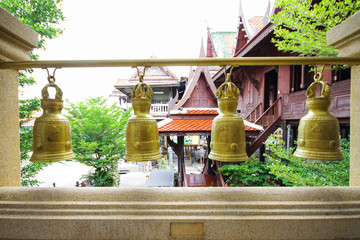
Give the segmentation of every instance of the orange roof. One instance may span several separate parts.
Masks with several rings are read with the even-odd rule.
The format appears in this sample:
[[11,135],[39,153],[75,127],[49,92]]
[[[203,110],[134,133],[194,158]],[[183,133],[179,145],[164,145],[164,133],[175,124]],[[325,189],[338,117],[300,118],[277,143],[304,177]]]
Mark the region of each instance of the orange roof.
[[[159,128],[159,132],[209,132],[211,131],[213,119],[179,119],[177,120],[173,120],[164,125],[160,127]],[[246,125],[245,126],[245,131],[258,131],[260,130]]]
[[194,115],[210,114],[218,115],[218,111],[215,109],[211,110],[187,110],[187,114]]
[[258,131],[260,130],[246,125],[244,125],[245,129],[245,131]]
[[259,32],[263,27],[263,18],[265,17],[261,16],[254,16],[254,17],[248,20],[250,24],[251,25],[258,30],[256,31]]
[[189,119],[185,120],[181,119],[182,120],[174,120],[163,126],[159,128],[159,132],[169,132],[186,131],[184,132],[191,131],[211,131],[212,121],[214,120],[210,119]]

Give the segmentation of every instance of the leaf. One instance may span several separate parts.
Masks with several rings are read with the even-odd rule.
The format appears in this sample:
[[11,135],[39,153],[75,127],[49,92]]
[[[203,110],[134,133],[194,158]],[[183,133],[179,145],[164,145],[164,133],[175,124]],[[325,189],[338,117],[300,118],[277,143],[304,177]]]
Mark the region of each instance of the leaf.
[[342,22],[358,11],[360,10],[360,2],[355,0],[337,1],[323,0],[313,4],[313,1],[309,0],[276,0],[275,5],[283,10],[275,15],[269,16],[274,24],[274,33],[275,37],[272,41],[278,49],[280,51],[295,53],[301,56],[337,56],[337,50],[332,47],[327,45],[326,40],[326,32]]

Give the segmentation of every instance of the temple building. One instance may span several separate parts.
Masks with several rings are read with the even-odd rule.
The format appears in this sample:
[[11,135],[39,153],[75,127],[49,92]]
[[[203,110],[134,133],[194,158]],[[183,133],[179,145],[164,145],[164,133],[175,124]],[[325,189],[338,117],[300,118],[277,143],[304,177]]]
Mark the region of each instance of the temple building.
[[[252,143],[247,147],[248,156],[252,155],[259,147],[263,152],[264,148],[263,143],[269,135],[273,133],[279,128],[281,128],[281,136],[287,144],[288,148],[294,146],[294,142],[297,138],[297,128],[301,117],[306,116],[307,110],[305,103],[306,99],[306,90],[313,81],[314,74],[310,65],[275,65],[271,66],[245,66],[235,67],[232,74],[232,80],[240,90],[238,110],[243,118],[246,120],[262,126],[265,130],[252,139]],[[237,37],[233,58],[252,57],[273,57],[296,56],[295,54],[286,53],[279,51],[271,40],[274,36],[274,25],[269,20],[267,15],[276,13],[279,9],[271,8],[270,0],[264,17],[254,17],[250,19],[246,19],[242,1],[240,1],[240,12]],[[324,70],[323,80],[330,86],[331,92],[332,104],[329,110],[339,121],[341,138],[349,138],[350,108],[350,68],[337,70],[327,69]],[[224,71],[229,71],[230,67],[226,67],[217,72],[213,77],[213,82],[217,88],[225,81],[224,75]],[[320,89],[317,89],[317,95],[320,95]]]
[[[158,67],[152,67],[146,68],[144,73],[144,67],[140,68],[140,74],[143,74],[144,76],[143,80],[153,89],[153,94],[151,106],[150,113],[155,119],[160,120],[165,118],[169,111],[168,106],[169,101],[173,98],[177,90],[180,85],[179,80],[172,71],[168,68],[164,66]],[[135,69],[135,73],[128,79],[118,79],[115,85],[115,89],[110,96],[113,97],[118,97],[119,99],[120,108],[124,109],[128,109],[131,105],[131,90],[139,81],[138,73]],[[151,56],[151,59],[157,58],[155,56]]]
[[[210,151],[211,131],[213,120],[219,113],[216,95],[216,88],[212,80],[208,66],[198,66],[193,74],[190,74],[185,90],[180,100],[178,93],[169,103],[169,112],[168,117],[158,123],[159,131],[160,136],[165,137],[164,145],[168,144],[172,147],[177,156],[178,181],[180,186],[192,187],[207,186],[225,186],[221,174],[218,173],[218,165],[207,157]],[[190,161],[191,164],[191,156],[199,147],[204,149],[204,163],[201,174],[186,174],[186,167],[184,154],[189,151]],[[244,122],[246,134],[249,137],[257,134],[264,129],[260,126],[246,121]],[[203,45],[201,45],[199,57],[204,59],[205,53]],[[186,137],[192,139],[191,141],[186,141]],[[176,135],[176,143],[172,140]]]
[[[360,128],[360,89],[358,85],[360,78],[360,12],[356,13],[348,19],[327,32],[327,44],[339,50],[338,58],[331,58],[337,64],[351,64],[351,83],[346,71],[325,71],[324,77],[333,92],[331,96],[333,104],[330,110],[340,121],[340,125],[351,121],[351,136],[349,186],[328,187],[262,187],[186,188],[182,187],[144,188],[112,188],[108,187],[70,188],[48,187],[41,188],[21,187],[21,175],[19,125],[19,69],[48,67],[77,67],[80,62],[82,67],[94,67],[88,61],[76,60],[32,61],[27,53],[38,46],[38,34],[0,7],[0,120],[1,124],[0,133],[0,239],[7,239],[210,239],[360,239],[360,150],[360,136],[358,132]],[[276,65],[247,67],[243,66],[235,67],[233,74],[233,80],[243,92],[239,99],[239,111],[248,119],[263,126],[280,126],[296,124],[300,116],[305,114],[304,92],[309,80],[308,65],[283,65]],[[175,115],[181,120],[194,115],[215,115],[216,111],[208,111],[215,102],[212,89],[224,81],[223,74],[228,68],[223,68],[212,80],[206,79],[210,74],[201,71],[199,81],[203,81],[203,89],[194,87],[191,94],[184,93],[186,101],[173,102],[172,106],[176,108],[172,122],[176,122]],[[265,64],[273,64],[273,56],[282,56],[274,47],[270,41],[272,33],[271,23],[267,23],[264,27],[236,51],[234,57],[266,56]],[[199,97],[198,93],[207,88],[207,110],[200,106],[196,112],[198,101],[205,103],[205,98]],[[296,58],[292,63],[303,63],[303,58]],[[109,60],[108,64],[116,66],[117,62]],[[163,124],[159,129],[165,133],[167,131]],[[251,63],[251,60],[244,58],[242,62]],[[183,177],[184,182],[192,178]],[[133,60],[126,62],[131,65]],[[53,125],[56,133],[58,129]]]

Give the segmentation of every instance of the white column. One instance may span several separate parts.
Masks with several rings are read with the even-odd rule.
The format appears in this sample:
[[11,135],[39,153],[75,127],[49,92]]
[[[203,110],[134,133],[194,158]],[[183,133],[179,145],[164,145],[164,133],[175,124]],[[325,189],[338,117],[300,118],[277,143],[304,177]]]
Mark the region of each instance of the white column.
[[[6,70],[0,70],[0,187],[7,186],[20,186],[20,149],[19,126],[19,114],[18,91],[18,71],[5,69]],[[36,47],[38,41],[37,34],[24,24],[0,7],[0,61],[25,60],[30,60],[27,52]]]
[[[360,66],[352,66],[351,71],[351,100],[350,107],[351,111],[350,118],[350,139],[351,143],[350,154],[350,186],[360,186],[360,110],[360,84]],[[341,24],[335,27],[327,33],[327,43],[339,50],[338,57],[360,57],[360,12],[358,12]]]

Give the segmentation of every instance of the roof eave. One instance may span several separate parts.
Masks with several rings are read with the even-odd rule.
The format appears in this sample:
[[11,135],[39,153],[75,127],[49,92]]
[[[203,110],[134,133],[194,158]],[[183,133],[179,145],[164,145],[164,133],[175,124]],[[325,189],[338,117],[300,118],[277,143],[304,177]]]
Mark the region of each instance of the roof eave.
[[[273,23],[270,22],[260,30],[253,38],[236,53],[235,52],[234,57],[242,57],[252,49],[265,37],[270,34],[273,30]],[[224,68],[221,68],[213,77],[213,82],[217,80],[219,77],[223,76],[224,72]],[[227,70],[231,67],[227,65],[226,70]]]

